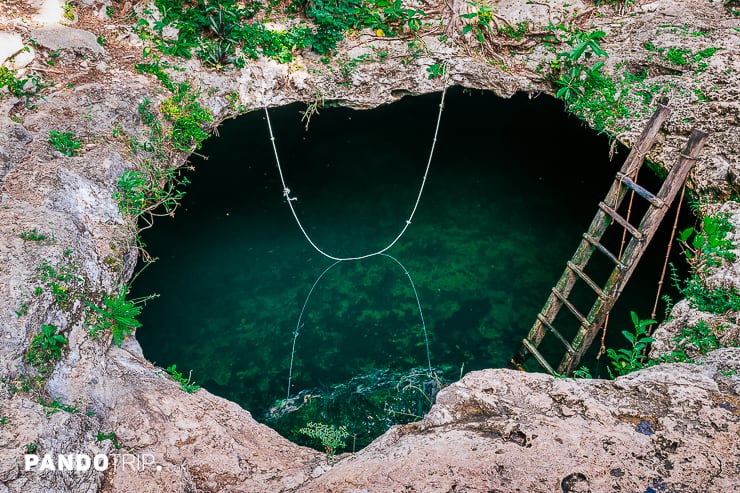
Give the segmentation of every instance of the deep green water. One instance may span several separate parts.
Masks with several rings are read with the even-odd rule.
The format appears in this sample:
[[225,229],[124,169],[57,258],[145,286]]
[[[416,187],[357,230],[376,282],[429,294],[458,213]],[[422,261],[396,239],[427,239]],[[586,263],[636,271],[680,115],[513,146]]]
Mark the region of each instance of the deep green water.
[[[160,259],[135,282],[136,294],[161,293],[161,297],[146,306],[137,336],[148,358],[163,367],[175,363],[210,391],[240,403],[262,421],[270,407],[300,411],[281,414],[269,423],[288,437],[301,440],[294,432],[309,420],[348,425],[359,448],[394,422],[405,422],[427,411],[435,387],[425,373],[427,354],[416,298],[404,270],[385,256],[338,264],[324,275],[308,301],[296,345],[290,403],[275,403],[286,396],[291,347],[299,313],[314,281],[333,262],[317,254],[299,233],[283,197],[262,111],[258,111],[225,123],[201,151],[210,159],[193,161],[192,185],[175,219],[161,219],[143,237],[151,255]],[[419,211],[401,241],[389,253],[407,268],[417,290],[428,332],[431,364],[446,381],[470,370],[507,365],[589,223],[627,152],[621,148],[612,163],[608,160],[608,142],[563,113],[560,103],[544,96],[531,100],[522,95],[506,101],[485,93],[449,91],[437,149]],[[432,141],[439,94],[412,98],[370,112],[323,108],[305,132],[300,117],[301,104],[270,111],[283,169],[301,219],[318,245],[336,256],[360,255],[382,248],[398,234],[413,205]],[[629,309],[649,316],[670,226],[666,224],[612,316],[610,334],[629,327]]]

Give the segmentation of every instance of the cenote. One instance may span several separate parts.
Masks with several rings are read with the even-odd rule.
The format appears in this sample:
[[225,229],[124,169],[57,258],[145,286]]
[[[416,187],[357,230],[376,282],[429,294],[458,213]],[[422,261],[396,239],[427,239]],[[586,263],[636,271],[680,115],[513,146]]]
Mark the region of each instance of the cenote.
[[[174,219],[162,218],[142,236],[149,253],[159,260],[140,275],[134,287],[138,295],[158,292],[162,297],[147,304],[137,336],[148,359],[163,367],[173,364],[208,390],[234,401],[290,439],[309,445],[318,445],[297,431],[311,421],[348,427],[347,451],[361,448],[393,424],[412,421],[429,410],[438,385],[471,370],[507,366],[571,255],[628,152],[620,146],[610,162],[608,141],[565,113],[560,102],[545,96],[532,99],[520,93],[508,101],[488,93],[455,88],[448,91],[435,154],[418,210],[402,239],[384,255],[336,264],[316,252],[303,237],[286,204],[262,110],[225,122],[201,150],[208,160],[193,156],[190,187]],[[394,104],[366,111],[324,107],[305,130],[299,103],[270,110],[282,167],[296,210],[313,241],[334,256],[357,256],[382,249],[402,230],[415,201],[432,143],[440,94],[404,98]],[[674,215],[671,211],[610,318],[607,346],[622,345],[620,330],[631,328],[629,310],[649,318]],[[606,359],[594,360],[596,344],[585,362],[596,375],[606,376]],[[659,182],[646,166],[641,174],[641,184],[657,192]],[[610,247],[618,251],[619,235],[613,235]],[[293,352],[294,332],[303,308],[301,320]],[[671,261],[681,263],[677,247]],[[560,354],[563,347],[551,347],[552,354]],[[294,369],[288,389],[290,361]]]

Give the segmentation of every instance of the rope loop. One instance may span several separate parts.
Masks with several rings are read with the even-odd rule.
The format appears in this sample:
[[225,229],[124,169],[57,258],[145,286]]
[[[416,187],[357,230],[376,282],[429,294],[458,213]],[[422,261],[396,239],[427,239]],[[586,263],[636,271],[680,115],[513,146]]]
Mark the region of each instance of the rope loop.
[[297,197],[290,197],[290,190],[287,185],[280,162],[267,106],[264,106],[265,114],[275,158],[283,190],[283,195],[299,228],[306,239],[315,250],[322,255],[332,260],[338,261],[359,260],[383,254],[394,246],[404,234],[410,225],[419,205],[430,168],[436,145],[443,110],[447,87],[446,83],[442,91],[441,100],[431,147],[425,170],[423,176],[415,202],[409,217],[399,233],[388,245],[381,249],[372,253],[351,257],[341,257],[329,254],[320,248],[312,239],[306,230],[298,216],[294,206],[292,202],[297,201]]

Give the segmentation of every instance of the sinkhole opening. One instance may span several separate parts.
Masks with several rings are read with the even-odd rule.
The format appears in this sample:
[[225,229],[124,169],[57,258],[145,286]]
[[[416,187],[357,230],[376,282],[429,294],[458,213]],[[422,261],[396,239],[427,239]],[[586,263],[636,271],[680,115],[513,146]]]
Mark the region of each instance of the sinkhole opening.
[[[621,145],[610,162],[608,141],[566,114],[560,102],[547,96],[503,99],[487,92],[455,88],[448,90],[434,157],[419,207],[405,234],[385,255],[335,264],[308,245],[289,210],[279,177],[263,110],[225,122],[201,150],[209,159],[192,158],[191,185],[174,219],[164,218],[142,234],[149,253],[159,260],[140,275],[134,287],[136,294],[160,293],[144,310],[136,336],[147,358],[164,368],[173,364],[208,390],[236,402],[290,440],[324,449],[305,429],[312,422],[347,428],[342,451],[358,450],[393,425],[416,420],[428,411],[439,388],[469,371],[508,365],[590,222],[628,153]],[[440,94],[404,98],[391,105],[364,111],[325,107],[312,117],[307,131],[300,117],[306,105],[294,104],[270,111],[283,173],[298,215],[316,245],[336,256],[357,256],[383,249],[403,228],[415,202],[432,143]],[[631,329],[630,310],[649,318],[675,212],[675,203],[610,317],[607,347],[624,345],[620,330]],[[595,376],[606,376],[606,357],[595,361],[596,342],[585,361]],[[599,283],[613,267],[594,256],[589,273]],[[641,185],[656,192],[661,182],[645,166],[640,177]],[[558,341],[540,348],[555,359],[563,355]],[[620,234],[614,233],[603,240],[614,252],[619,250]],[[575,303],[586,314],[588,297],[574,292]],[[674,247],[671,262],[685,270],[679,249]],[[688,207],[684,206],[678,227],[692,222]],[[676,298],[675,290],[667,279],[662,292]],[[640,199],[636,197],[634,217],[641,217]],[[657,310],[662,320],[664,303]]]

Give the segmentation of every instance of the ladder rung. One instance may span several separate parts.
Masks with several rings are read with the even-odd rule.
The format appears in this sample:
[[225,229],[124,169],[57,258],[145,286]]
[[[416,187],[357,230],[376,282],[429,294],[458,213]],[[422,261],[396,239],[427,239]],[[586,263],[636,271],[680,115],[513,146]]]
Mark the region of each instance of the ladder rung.
[[652,193],[636,183],[622,172],[617,172],[616,177],[617,180],[631,189],[635,191],[638,195],[647,200],[656,207],[661,208],[665,205],[663,201]]
[[555,375],[555,371],[553,369],[534,346],[525,338],[522,342],[524,348],[526,348],[534,357],[541,366],[551,375]]
[[596,293],[598,297],[605,300],[607,297],[601,288],[587,275],[577,266],[571,261],[568,261],[567,264],[568,268],[572,270],[575,273]]
[[590,327],[591,323],[583,316],[569,300],[556,288],[552,288],[553,293],[571,312],[574,316],[578,319],[582,326],[586,327]]
[[571,345],[562,335],[559,331],[554,328],[550,322],[546,319],[542,313],[538,313],[537,317],[540,322],[547,327],[549,331],[553,333],[563,344],[568,352],[575,355],[575,351]]
[[643,234],[616,211],[603,202],[599,202],[599,208],[611,217],[618,223],[626,229],[632,236],[636,238],[640,241],[643,241]]
[[583,238],[596,248],[602,253],[610,259],[620,270],[626,270],[627,266],[621,262],[608,250],[599,242],[588,234],[584,232]]

